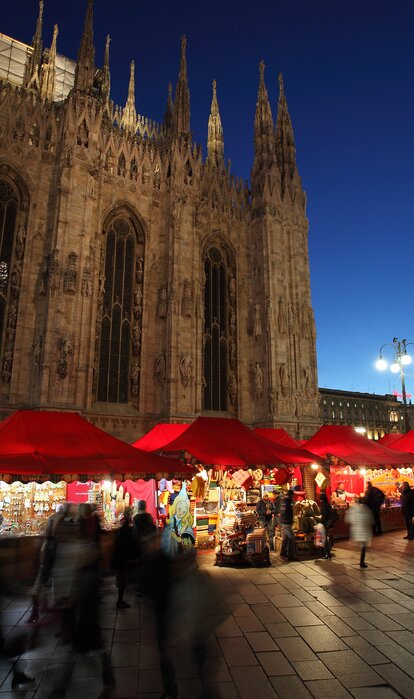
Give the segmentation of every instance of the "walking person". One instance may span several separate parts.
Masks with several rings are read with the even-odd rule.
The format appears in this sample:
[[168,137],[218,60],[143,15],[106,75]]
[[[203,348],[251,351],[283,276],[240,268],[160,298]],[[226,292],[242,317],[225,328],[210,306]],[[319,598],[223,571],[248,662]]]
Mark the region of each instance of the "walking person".
[[256,506],[256,511],[259,518],[260,526],[266,530],[269,540],[271,550],[274,550],[274,531],[275,527],[274,518],[275,510],[273,502],[269,499],[269,494],[265,491],[262,497],[258,502]]
[[365,503],[363,498],[360,498],[346,513],[345,518],[350,526],[350,539],[361,544],[360,557],[360,568],[366,569],[369,566],[365,563],[366,547],[371,544],[373,519],[372,511]]
[[286,557],[288,561],[298,561],[295,551],[295,537],[292,526],[293,524],[293,490],[289,490],[282,500],[280,510],[280,521],[282,528],[282,535],[281,556]]
[[124,596],[128,581],[130,571],[133,560],[136,559],[134,535],[132,525],[132,513],[131,508],[126,507],[124,513],[121,526],[118,532],[115,543],[113,567],[116,574],[116,582],[118,589],[118,596],[116,605],[118,609],[125,609],[131,606],[124,600]]
[[334,512],[333,508],[329,502],[326,493],[322,492],[320,495],[320,510],[321,516],[320,523],[324,526],[325,530],[325,545],[323,559],[331,559],[332,557],[330,539],[329,541],[330,531],[333,527],[334,521]]
[[385,495],[382,490],[372,485],[372,483],[368,481],[364,497],[364,502],[370,509],[372,513],[374,522],[373,525],[373,532],[374,536],[378,536],[382,534],[382,529],[380,513],[383,504],[385,500]]
[[407,534],[404,538],[408,540],[413,540],[414,536],[414,529],[412,520],[414,516],[414,492],[411,488],[409,482],[403,482],[401,489],[401,512],[404,518],[407,530]]

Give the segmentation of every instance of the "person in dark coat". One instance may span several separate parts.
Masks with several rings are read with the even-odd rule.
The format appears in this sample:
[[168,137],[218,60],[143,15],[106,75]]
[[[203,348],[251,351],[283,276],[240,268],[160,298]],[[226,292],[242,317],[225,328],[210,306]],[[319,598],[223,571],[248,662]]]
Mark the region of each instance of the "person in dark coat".
[[280,521],[282,528],[282,537],[281,556],[285,556],[290,561],[296,561],[300,560],[296,557],[295,550],[295,538],[292,527],[293,523],[293,491],[289,490],[282,500],[280,510]]
[[132,524],[132,515],[131,508],[127,507],[124,512],[123,520],[116,539],[115,544],[113,566],[116,576],[118,591],[118,597],[116,605],[118,609],[125,609],[131,606],[124,601],[124,596],[132,563],[136,557],[135,542]]
[[404,538],[409,540],[413,540],[414,536],[414,529],[412,519],[414,516],[414,492],[411,488],[409,482],[403,482],[401,490],[401,512],[404,518],[407,530],[407,534]]
[[323,558],[328,559],[332,558],[330,541],[329,540],[329,530],[332,528],[334,515],[332,507],[328,500],[326,493],[322,492],[320,495],[320,509],[321,517],[320,521],[323,525],[325,529],[325,546]]
[[275,510],[273,502],[271,501],[267,492],[264,492],[262,499],[258,501],[256,507],[256,511],[258,515],[261,527],[265,528],[268,535],[271,550],[274,550],[274,544],[273,540],[275,523],[274,525],[274,518]]
[[152,515],[146,511],[146,504],[145,500],[139,500],[137,506],[137,513],[133,519],[133,528],[136,544],[138,557],[145,553],[152,537],[156,534],[156,527]]
[[368,482],[366,490],[364,497],[364,503],[368,506],[372,513],[374,519],[373,532],[374,536],[377,535],[377,536],[382,534],[382,528],[380,514],[381,507],[384,502],[385,498],[383,491],[376,487],[371,484],[371,482]]

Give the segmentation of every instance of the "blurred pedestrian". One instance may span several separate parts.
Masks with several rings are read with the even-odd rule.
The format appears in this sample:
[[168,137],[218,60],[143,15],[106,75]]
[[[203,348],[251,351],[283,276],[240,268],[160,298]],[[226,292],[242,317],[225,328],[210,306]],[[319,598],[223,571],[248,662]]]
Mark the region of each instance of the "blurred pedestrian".
[[157,529],[151,514],[146,511],[146,504],[145,500],[139,500],[137,506],[137,512],[133,519],[133,527],[136,551],[137,565],[137,592],[138,596],[142,594],[147,586],[147,582],[143,579],[147,572],[145,566],[141,566],[141,560],[153,547],[157,545]]
[[350,526],[350,539],[361,544],[360,557],[360,568],[366,568],[369,566],[365,563],[366,547],[371,544],[373,519],[373,515],[371,510],[365,503],[364,498],[359,498],[357,502],[346,512],[345,518]]
[[332,506],[329,502],[326,493],[322,492],[320,495],[320,511],[321,515],[320,522],[324,527],[325,531],[325,540],[324,553],[323,558],[328,559],[332,558],[330,538],[332,532],[334,516],[334,511]]
[[130,507],[126,507],[122,519],[121,526],[116,537],[114,551],[113,567],[116,574],[116,582],[118,590],[118,596],[116,605],[118,609],[125,609],[131,606],[124,600],[124,596],[128,582],[132,564],[136,558],[135,543],[132,522],[132,512]]
[[274,532],[275,524],[274,520],[275,510],[273,502],[269,499],[269,494],[265,491],[262,497],[258,502],[256,506],[256,511],[259,518],[260,526],[266,530],[271,550],[274,550]]
[[368,481],[364,497],[364,503],[368,506],[372,513],[374,522],[373,525],[373,532],[376,537],[382,534],[382,529],[380,513],[383,504],[385,500],[385,495],[382,490],[372,485],[372,483]]
[[41,599],[51,579],[53,565],[55,557],[56,545],[55,528],[60,519],[64,516],[65,508],[64,504],[58,504],[55,513],[48,518],[45,534],[45,538],[40,551],[39,569],[32,590],[32,611],[26,623],[36,623],[39,619],[40,605]]
[[289,490],[282,500],[280,510],[280,521],[282,529],[282,538],[281,551],[280,555],[287,558],[288,561],[297,561],[299,560],[296,555],[295,546],[295,536],[293,530],[293,497],[294,495],[293,490]]
[[404,538],[409,540],[413,540],[414,536],[414,528],[412,520],[414,516],[414,492],[408,482],[403,482],[401,489],[401,512],[404,518],[407,530],[407,534]]

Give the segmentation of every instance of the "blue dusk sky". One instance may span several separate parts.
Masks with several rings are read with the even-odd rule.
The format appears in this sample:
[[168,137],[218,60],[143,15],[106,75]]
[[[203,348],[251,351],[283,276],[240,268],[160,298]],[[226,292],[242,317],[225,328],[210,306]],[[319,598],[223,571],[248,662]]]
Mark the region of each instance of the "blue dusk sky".
[[[122,105],[126,99],[130,60],[135,59],[137,111],[160,121],[165,108],[168,82],[176,83],[181,35],[186,33],[188,68],[191,97],[191,124],[195,140],[205,147],[213,77],[216,81],[225,140],[225,155],[231,160],[233,173],[249,180],[253,158],[253,127],[260,59],[265,59],[267,88],[275,117],[278,93],[277,74],[282,71],[296,140],[298,166],[308,198],[309,236],[312,300],[317,322],[319,386],[332,388],[382,393],[400,389],[398,375],[378,372],[373,365],[380,346],[396,337],[414,341],[413,300],[414,79],[414,2],[410,0],[304,0],[212,3],[204,1],[151,2],[95,0],[95,41],[97,66],[102,63],[106,33],[111,33],[112,99]],[[45,0],[44,43],[49,46],[54,22],[59,24],[58,52],[75,59],[85,18],[86,0]],[[37,0],[22,0],[2,6],[0,31],[30,44],[39,7]],[[407,370],[407,393],[414,393],[414,362]]]

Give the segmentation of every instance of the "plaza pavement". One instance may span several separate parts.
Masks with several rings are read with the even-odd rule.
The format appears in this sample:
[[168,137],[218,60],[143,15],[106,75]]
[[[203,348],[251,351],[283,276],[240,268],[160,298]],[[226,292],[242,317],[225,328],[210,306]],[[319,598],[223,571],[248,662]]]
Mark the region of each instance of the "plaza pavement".
[[[296,563],[286,563],[272,554],[272,567],[262,569],[234,569],[213,567],[213,556],[209,552],[198,555],[200,564],[214,580],[232,613],[217,631],[209,649],[209,676],[223,699],[395,699],[399,697],[414,699],[414,543],[403,540],[404,532],[400,531],[376,538],[367,554],[368,570],[359,570],[358,551],[351,542],[341,542],[335,546],[335,558],[330,561],[309,559]],[[106,642],[110,648],[118,684],[110,695],[115,699],[159,699],[162,692],[150,602],[129,592],[126,598],[132,604],[131,609],[115,611],[116,590],[108,579],[103,604],[103,625]],[[10,665],[6,662],[0,663],[0,699],[44,699],[48,696],[53,676],[59,672],[66,651],[56,636],[45,628],[39,632],[39,645],[27,654],[30,672],[37,677],[32,691],[11,693]],[[177,670],[180,699],[197,699],[200,687],[189,639],[185,631],[175,639],[173,652]],[[92,656],[78,658],[66,699],[95,699],[102,689],[98,659]],[[4,623],[10,631],[27,617],[27,600],[8,602],[3,614]]]

